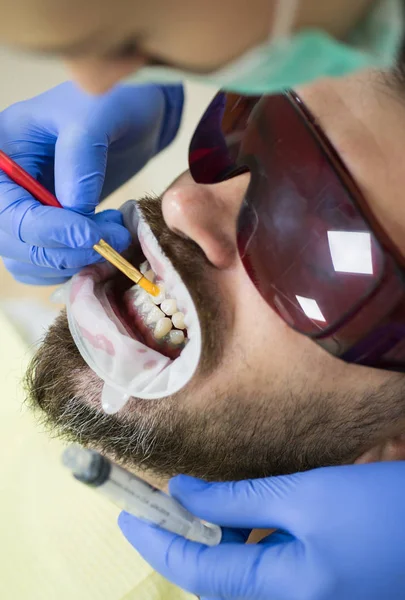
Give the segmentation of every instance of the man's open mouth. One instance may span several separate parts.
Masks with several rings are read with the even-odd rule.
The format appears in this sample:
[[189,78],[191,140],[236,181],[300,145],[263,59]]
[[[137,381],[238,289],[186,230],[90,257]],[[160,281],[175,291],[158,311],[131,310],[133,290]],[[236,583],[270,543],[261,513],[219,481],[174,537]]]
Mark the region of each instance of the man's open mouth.
[[123,397],[158,398],[173,394],[186,385],[193,375],[198,365],[201,351],[201,331],[196,309],[187,288],[169,260],[163,253],[155,237],[145,222],[139,221],[135,202],[128,202],[122,208],[125,224],[132,234],[134,243],[127,257],[149,279],[159,285],[161,292],[158,297],[153,297],[138,286],[134,285],[123,275],[106,265],[88,268],[73,278],[70,288],[67,310],[70,329],[77,346],[85,361],[104,381],[110,391],[114,390]]
[[[158,297],[153,297],[137,285],[131,286],[127,278],[118,276],[105,285],[106,297],[115,315],[126,329],[127,333],[147,346],[151,348],[173,360],[177,358],[187,343],[187,329],[185,323],[185,315],[178,305],[178,301],[173,294],[166,291],[166,284],[155,274],[146,258],[138,267],[147,279],[158,284],[161,291]],[[133,257],[131,262],[135,262]]]

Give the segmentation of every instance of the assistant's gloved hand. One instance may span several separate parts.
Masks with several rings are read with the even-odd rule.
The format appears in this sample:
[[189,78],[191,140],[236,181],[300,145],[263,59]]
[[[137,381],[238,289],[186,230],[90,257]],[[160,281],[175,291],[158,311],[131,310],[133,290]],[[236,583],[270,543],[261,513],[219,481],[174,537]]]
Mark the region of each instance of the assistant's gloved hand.
[[18,281],[35,284],[53,284],[62,282],[86,265],[102,259],[91,248],[102,237],[121,253],[130,243],[130,235],[123,226],[120,213],[111,210],[94,217],[94,211],[100,201],[136,173],[156,154],[171,142],[177,131],[181,117],[183,102],[183,90],[181,86],[118,86],[104,96],[93,98],[67,82],[34,98],[14,105],[0,113],[0,148],[56,195],[60,202],[67,210],[43,207],[21,188],[12,182],[0,170],[0,253],[7,267]]
[[[118,523],[129,541],[153,567],[171,581],[193,593],[208,598],[238,600],[402,600],[405,596],[405,462],[326,468],[289,476],[229,483],[209,484],[182,475],[170,481],[170,491],[186,508],[199,517],[232,529],[224,529],[224,539],[218,547],[209,548],[149,525],[122,512]],[[277,528],[277,532],[256,545],[243,545],[251,528]]]

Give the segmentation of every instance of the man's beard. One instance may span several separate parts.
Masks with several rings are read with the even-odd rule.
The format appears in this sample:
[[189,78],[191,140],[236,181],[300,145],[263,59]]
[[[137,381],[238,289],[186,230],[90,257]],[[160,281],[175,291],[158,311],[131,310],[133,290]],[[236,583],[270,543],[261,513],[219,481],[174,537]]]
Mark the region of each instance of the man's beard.
[[404,413],[402,389],[403,383],[395,374],[386,388],[369,391],[362,398],[354,389],[353,396],[343,395],[337,391],[333,398],[317,393],[302,380],[292,378],[277,385],[278,395],[272,394],[274,373],[269,372],[268,390],[245,390],[242,382],[223,381],[219,391],[209,380],[214,371],[220,371],[229,325],[225,303],[209,277],[213,269],[196,243],[179,237],[167,228],[162,215],[160,199],[143,199],[138,205],[165,253],[178,271],[191,294],[201,321],[203,345],[201,363],[194,379],[178,394],[159,400],[132,399],[126,408],[116,415],[103,414],[100,403],[103,382],[87,366],[77,350],[69,331],[66,314],[62,313],[47,334],[27,373],[26,384],[29,401],[54,434],[96,449],[124,464],[151,472],[160,477],[169,477],[181,472],[211,480],[242,479],[289,473],[321,466],[351,462],[360,452],[370,447],[370,441],[382,428],[382,415],[392,423]]

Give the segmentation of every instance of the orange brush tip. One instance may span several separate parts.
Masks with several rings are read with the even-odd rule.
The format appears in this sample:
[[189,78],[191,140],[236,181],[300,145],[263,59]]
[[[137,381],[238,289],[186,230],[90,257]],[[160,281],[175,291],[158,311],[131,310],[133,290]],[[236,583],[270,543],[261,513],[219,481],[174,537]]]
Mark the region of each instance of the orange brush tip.
[[150,281],[147,278],[143,277],[138,281],[138,285],[144,289],[147,292],[153,296],[158,296],[160,292],[160,288],[155,284]]

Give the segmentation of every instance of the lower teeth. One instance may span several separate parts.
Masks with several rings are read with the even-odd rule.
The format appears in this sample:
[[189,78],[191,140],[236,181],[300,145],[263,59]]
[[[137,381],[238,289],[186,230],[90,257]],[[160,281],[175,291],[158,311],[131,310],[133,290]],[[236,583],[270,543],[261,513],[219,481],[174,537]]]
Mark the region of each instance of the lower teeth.
[[157,321],[156,326],[154,330],[154,337],[157,339],[161,339],[165,337],[171,330],[173,326],[172,322],[171,322],[170,318],[166,317],[165,317],[163,318],[162,318]]
[[185,337],[183,331],[176,330],[172,330],[171,332],[170,330],[169,336],[170,342],[174,345],[179,345],[184,343],[185,341]]

